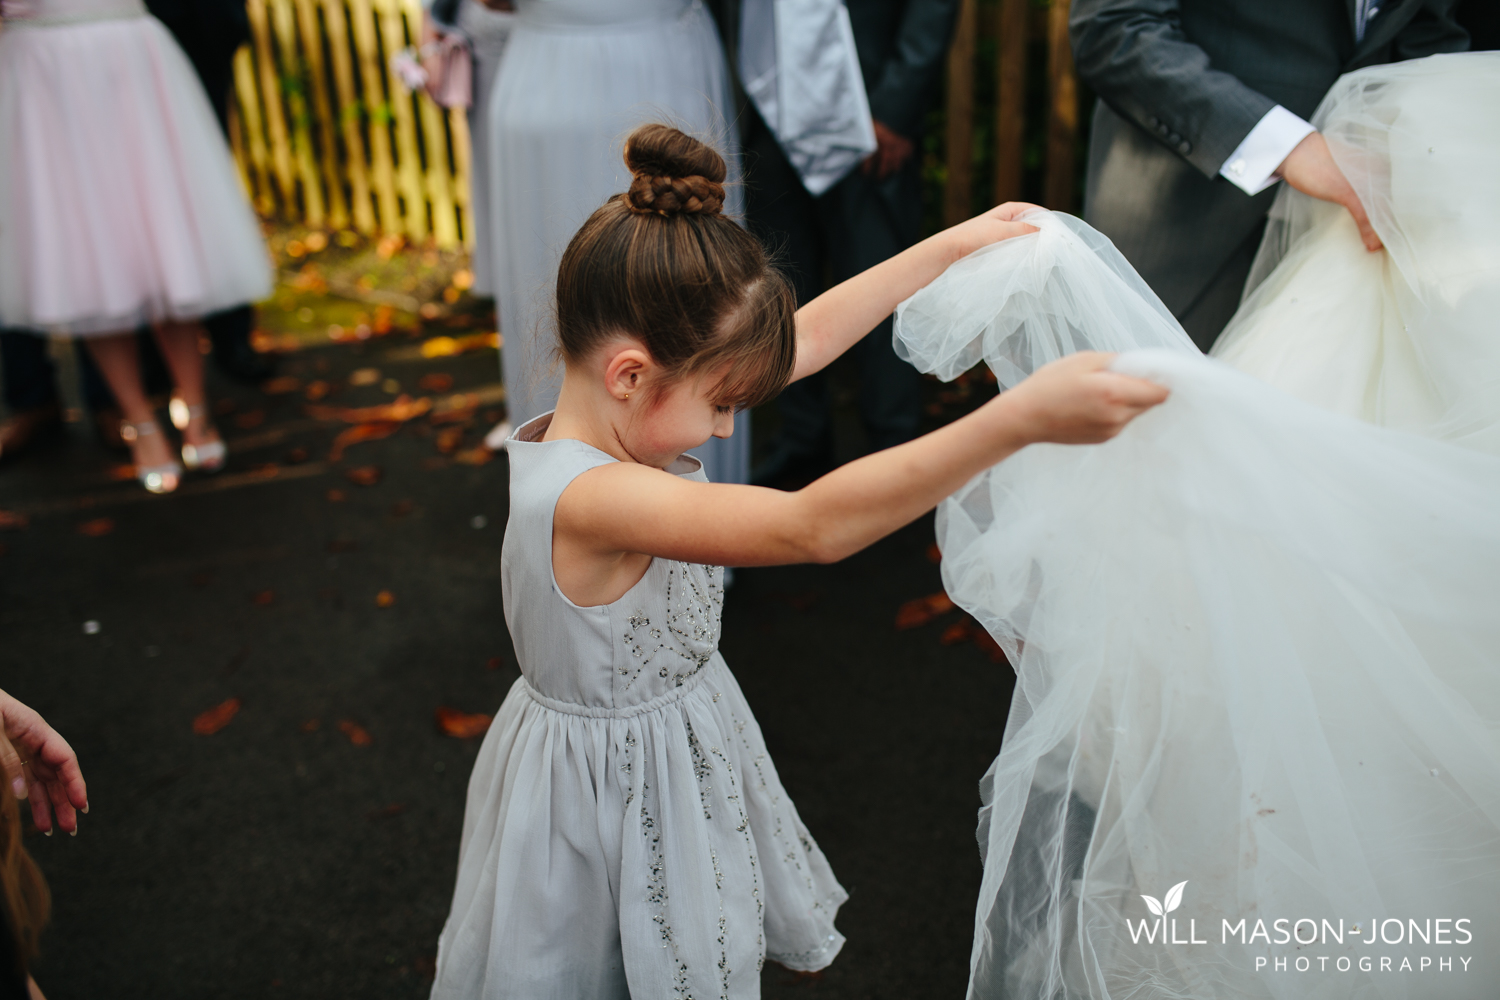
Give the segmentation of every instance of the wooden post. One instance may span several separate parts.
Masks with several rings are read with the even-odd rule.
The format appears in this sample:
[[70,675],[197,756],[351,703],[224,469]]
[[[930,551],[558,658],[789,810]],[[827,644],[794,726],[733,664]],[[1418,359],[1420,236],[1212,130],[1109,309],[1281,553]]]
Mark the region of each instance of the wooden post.
[[[452,185],[453,173],[448,150],[448,136],[443,112],[425,92],[417,92],[416,97],[417,117],[425,163],[422,173],[425,195],[431,205],[433,238],[437,246],[446,249],[456,249],[461,243]],[[403,0],[402,6],[411,34],[420,41],[423,10],[420,0]]]
[[977,32],[977,0],[962,0],[953,41],[949,54],[947,70],[946,131],[945,149],[946,173],[943,216],[945,225],[952,226],[970,217],[973,210],[973,189],[974,60]]
[[1078,103],[1077,86],[1068,32],[1069,0],[1051,0],[1048,16],[1048,34],[1049,118],[1047,134],[1047,152],[1043,202],[1046,207],[1063,212],[1075,212],[1075,148],[1078,123]]
[[262,116],[260,98],[256,88],[255,56],[248,45],[237,50],[233,60],[233,69],[240,122],[243,126],[245,137],[243,152],[248,158],[252,203],[260,214],[270,214],[274,209],[269,168],[269,155],[265,139],[266,133]]
[[266,134],[270,151],[270,165],[283,206],[289,212],[296,211],[295,182],[291,149],[282,102],[281,86],[270,36],[265,0],[248,0],[247,13],[251,26],[256,65],[265,114]]
[[424,188],[432,210],[432,235],[438,247],[455,250],[460,244],[458,218],[453,189],[453,170],[449,159],[446,123],[443,111],[424,92],[418,100],[419,121],[423,148],[425,153]]
[[291,120],[292,152],[302,191],[303,218],[309,226],[320,227],[325,223],[324,198],[311,137],[311,115],[306,97],[307,78],[305,62],[299,51],[292,0],[271,0],[272,21],[280,55],[281,76],[286,94],[287,109]]
[[1028,33],[1028,0],[999,0],[999,36],[997,52],[997,93],[995,135],[995,173],[993,201],[997,203],[1021,199],[1023,180],[1026,73]]
[[366,147],[362,125],[360,95],[356,86],[350,54],[350,26],[346,19],[342,0],[324,0],[323,9],[330,45],[330,57],[337,99],[339,125],[344,145],[344,165],[350,188],[351,217],[355,229],[366,234],[377,232],[377,221],[371,194]]
[[327,200],[329,226],[342,229],[348,225],[348,214],[341,177],[338,168],[338,153],[323,50],[323,34],[317,14],[316,0],[295,0],[298,24],[307,76],[310,84],[311,108],[318,134],[317,156]]
[[412,241],[426,239],[429,234],[426,193],[424,189],[420,155],[417,143],[414,106],[415,96],[407,91],[390,64],[390,55],[408,45],[401,0],[378,0],[381,9],[380,28],[386,56],[387,92],[394,122],[397,184],[404,203],[404,211],[400,227]]
[[385,75],[380,64],[375,17],[370,0],[350,0],[350,12],[356,49],[359,59],[362,102],[368,116],[372,182],[379,210],[378,226],[387,232],[398,233],[404,231],[394,180],[394,163],[392,158],[390,138],[391,105],[382,86]]
[[474,245],[474,231],[475,221],[473,209],[472,184],[484,182],[472,176],[471,136],[465,109],[455,108],[448,111],[447,115],[452,137],[454,157],[454,194],[462,231],[463,245],[471,250]]

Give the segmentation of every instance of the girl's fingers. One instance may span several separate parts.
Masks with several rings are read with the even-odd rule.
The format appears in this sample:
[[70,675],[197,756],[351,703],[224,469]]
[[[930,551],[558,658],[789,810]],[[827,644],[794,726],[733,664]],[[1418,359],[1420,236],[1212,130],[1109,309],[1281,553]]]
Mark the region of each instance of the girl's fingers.
[[9,740],[0,731],[0,770],[3,770],[4,779],[17,799],[26,799],[28,791],[21,758]]
[[77,815],[75,809],[68,799],[67,791],[59,781],[52,781],[47,783],[46,788],[51,800],[52,811],[59,827],[71,835],[76,835],[78,828]]
[[29,800],[34,826],[50,837],[52,831],[52,812],[47,787],[45,783],[37,779],[31,775]]
[[1020,214],[1041,207],[1030,203],[1020,202],[1005,202],[993,210],[999,218],[1005,221],[1012,221]]
[[75,752],[61,735],[48,728],[43,742],[34,755],[44,762],[47,780],[55,801],[68,801],[72,807],[82,811],[87,809],[87,788]]
[[1159,384],[1143,379],[1111,373],[1114,383],[1112,390],[1116,395],[1116,402],[1134,408],[1144,409],[1160,404],[1169,396],[1169,389]]

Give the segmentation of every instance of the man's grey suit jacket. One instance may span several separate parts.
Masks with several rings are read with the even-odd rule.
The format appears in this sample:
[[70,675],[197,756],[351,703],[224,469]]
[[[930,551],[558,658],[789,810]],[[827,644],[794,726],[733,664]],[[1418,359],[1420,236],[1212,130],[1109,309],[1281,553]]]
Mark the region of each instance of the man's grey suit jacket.
[[1307,119],[1340,74],[1363,66],[1468,49],[1468,36],[1451,16],[1457,0],[1386,0],[1357,44],[1354,31],[1355,0],[1072,0],[1070,33],[1078,74],[1101,98],[1093,119],[1084,218],[1110,238],[1205,350],[1235,310],[1276,188],[1252,197],[1219,176],[1217,171],[1269,109],[1278,104]]

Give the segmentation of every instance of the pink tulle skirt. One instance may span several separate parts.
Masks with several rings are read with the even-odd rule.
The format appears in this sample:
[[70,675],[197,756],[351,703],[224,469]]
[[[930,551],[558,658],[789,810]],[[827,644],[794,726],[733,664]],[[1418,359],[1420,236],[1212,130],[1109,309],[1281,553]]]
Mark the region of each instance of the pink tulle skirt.
[[[114,0],[114,17],[11,19],[0,33],[0,325],[88,336],[128,331],[143,322],[194,318],[270,295],[271,270],[258,223],[247,202],[218,122],[193,68],[168,31],[133,0]],[[39,7],[67,6],[54,0]]]

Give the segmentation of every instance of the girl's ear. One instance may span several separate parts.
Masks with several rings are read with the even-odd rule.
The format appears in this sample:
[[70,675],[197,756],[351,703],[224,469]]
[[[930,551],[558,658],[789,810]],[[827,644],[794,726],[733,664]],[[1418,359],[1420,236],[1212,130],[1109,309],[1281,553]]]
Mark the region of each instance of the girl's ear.
[[607,360],[604,374],[605,390],[617,400],[627,401],[643,389],[655,366],[649,355],[637,345],[628,345],[619,347]]

